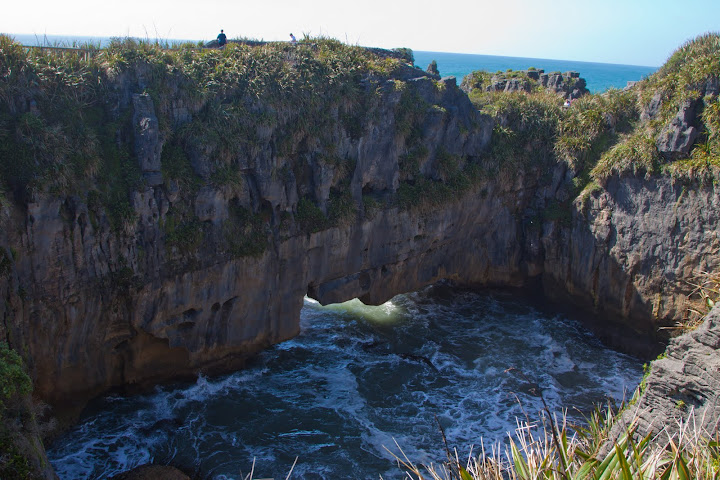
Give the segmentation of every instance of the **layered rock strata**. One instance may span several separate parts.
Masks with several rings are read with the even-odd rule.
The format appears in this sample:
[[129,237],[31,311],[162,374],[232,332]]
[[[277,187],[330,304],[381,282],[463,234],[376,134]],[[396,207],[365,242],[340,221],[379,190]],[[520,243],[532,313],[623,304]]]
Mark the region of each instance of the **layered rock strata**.
[[[198,119],[202,107],[171,83],[160,106],[145,94],[147,70],[139,67],[114,77],[107,102],[110,113],[129,122],[118,129],[117,138],[128,136],[144,182],[131,193],[132,219],[114,225],[107,210],[90,201],[91,196],[34,193],[27,203],[4,201],[0,213],[2,220],[1,334],[25,352],[38,396],[49,403],[82,405],[83,401],[109,388],[152,383],[199,372],[237,369],[248,355],[298,334],[300,310],[306,293],[325,304],[356,298],[376,304],[445,278],[471,286],[538,286],[551,298],[576,302],[607,325],[622,325],[651,337],[659,326],[671,324],[686,311],[694,274],[717,267],[719,197],[713,185],[685,183],[667,177],[611,178],[605,189],[577,199],[562,220],[547,214],[554,204],[568,200],[567,185],[576,174],[564,163],[548,157],[522,169],[499,168],[485,160],[494,120],[479,113],[451,78],[439,81],[411,66],[397,71],[394,77],[369,84],[375,99],[357,122],[341,121],[338,109],[329,112],[330,123],[323,126],[324,144],[313,136],[288,133],[281,122],[255,122],[252,139],[231,152],[232,181],[218,183],[220,150],[201,136],[185,144],[189,163],[202,184],[193,186],[179,178],[163,178],[162,157],[171,147],[162,122],[180,127]],[[470,187],[456,190],[448,200],[421,199],[420,206],[400,202],[404,194],[427,184],[455,185],[447,172],[464,172],[470,165],[480,170]],[[352,205],[332,223],[304,224],[309,201],[322,216],[331,216],[338,198]],[[249,110],[260,117],[271,109],[258,103]],[[285,140],[293,142],[289,154],[283,147]],[[290,111],[273,111],[280,120]]]
[[649,373],[644,379],[637,394],[638,398],[623,410],[622,414],[616,419],[610,438],[617,438],[633,426],[637,438],[643,438],[649,434],[659,445],[668,445],[670,441],[677,443],[696,438],[711,439],[717,434],[720,423],[720,392],[717,387],[720,383],[720,307],[714,307],[699,327],[672,340],[663,355],[649,365]]

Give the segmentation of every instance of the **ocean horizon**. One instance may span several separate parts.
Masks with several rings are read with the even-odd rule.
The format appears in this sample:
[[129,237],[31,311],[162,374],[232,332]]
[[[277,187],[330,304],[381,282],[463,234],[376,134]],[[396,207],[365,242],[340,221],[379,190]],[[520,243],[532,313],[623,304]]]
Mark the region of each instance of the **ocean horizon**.
[[600,93],[612,88],[621,89],[627,87],[629,82],[639,81],[656,72],[659,67],[642,66],[566,60],[472,54],[422,51],[414,51],[415,65],[425,70],[434,59],[437,63],[439,72],[442,77],[451,76],[456,77],[459,85],[463,77],[474,71],[481,70],[491,72],[511,70],[526,70],[532,67],[549,72],[557,71],[561,72],[576,71],[587,81],[587,88],[593,93]]
[[[600,93],[612,88],[621,89],[627,87],[628,83],[639,81],[657,71],[659,67],[594,62],[585,61],[503,56],[491,55],[413,50],[415,65],[424,70],[434,59],[437,63],[439,71],[442,77],[454,76],[459,84],[466,75],[479,70],[493,72],[510,70],[525,70],[531,67],[549,72],[558,71],[562,72],[573,71],[577,72],[586,80],[588,89],[593,93]],[[70,46],[91,43],[106,46],[113,37],[18,34],[7,34],[22,44],[28,46]],[[149,37],[142,40],[166,42],[168,43],[205,42],[209,40],[173,39],[158,39]]]

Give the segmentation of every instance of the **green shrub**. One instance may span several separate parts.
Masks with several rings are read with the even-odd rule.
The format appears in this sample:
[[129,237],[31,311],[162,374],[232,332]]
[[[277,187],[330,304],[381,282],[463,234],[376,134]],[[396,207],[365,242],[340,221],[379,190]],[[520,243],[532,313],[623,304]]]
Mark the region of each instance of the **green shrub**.
[[412,142],[421,136],[421,129],[422,123],[426,116],[429,105],[425,100],[421,98],[417,91],[408,87],[404,82],[396,81],[395,88],[401,92],[401,96],[395,110],[395,129],[396,133],[404,137],[407,144],[412,144]]
[[164,180],[176,179],[186,185],[196,185],[200,179],[195,173],[188,157],[182,145],[176,141],[169,141],[164,144],[161,154],[161,167]]
[[420,162],[426,159],[429,153],[428,149],[423,144],[417,144],[409,149],[408,152],[400,156],[398,160],[398,166],[401,177],[405,177],[417,175],[420,173],[419,168]]
[[0,248],[0,276],[4,276],[10,273],[12,266],[13,259],[11,257],[8,253],[4,248]]
[[12,435],[4,427],[0,425],[0,477],[4,480],[28,480],[33,478],[31,468],[25,452],[22,452],[16,444]]
[[485,97],[483,104],[478,105],[484,113],[492,116],[496,119],[490,151],[488,156],[498,169],[514,172],[534,164],[547,161],[552,154],[561,112],[561,99],[556,95],[543,92],[529,94],[522,92],[496,92]]
[[167,215],[164,227],[166,243],[170,246],[177,247],[182,253],[187,254],[195,251],[201,244],[204,238],[203,224],[197,218],[185,219],[175,215]]
[[23,362],[20,356],[5,343],[0,341],[0,419],[1,421],[6,411],[17,403],[19,398],[30,393],[32,389],[32,383],[24,368]]
[[27,410],[24,397],[28,396],[32,390],[32,382],[25,370],[21,357],[4,342],[0,342],[0,478],[7,479],[23,479],[30,478],[31,469],[26,457],[26,453],[19,450],[15,441],[17,426],[24,420]]
[[341,192],[331,192],[330,201],[328,207],[328,219],[331,224],[337,226],[348,225],[354,221],[357,210],[355,203],[352,198],[350,191],[348,189]]
[[378,211],[382,210],[382,204],[375,198],[371,195],[363,195],[363,205],[366,219],[370,219],[374,218]]
[[267,225],[260,214],[253,214],[246,209],[236,204],[231,204],[229,218],[223,223],[222,228],[224,238],[229,247],[229,250],[233,257],[259,256],[263,254],[267,248],[269,242],[268,237]]
[[308,233],[314,233],[326,229],[328,226],[328,219],[322,211],[313,201],[308,198],[301,198],[299,201],[297,206],[296,219],[302,230]]

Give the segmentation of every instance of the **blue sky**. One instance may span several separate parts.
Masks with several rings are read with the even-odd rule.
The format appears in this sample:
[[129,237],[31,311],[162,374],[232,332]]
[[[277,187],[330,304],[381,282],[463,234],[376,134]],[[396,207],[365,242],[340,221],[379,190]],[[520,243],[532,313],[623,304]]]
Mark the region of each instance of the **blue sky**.
[[240,36],[268,40],[287,40],[291,31],[299,38],[304,34],[329,36],[353,44],[390,48],[407,47],[418,50],[545,58],[659,66],[684,42],[708,31],[720,31],[720,0],[507,0],[457,0],[453,2],[418,0],[366,0],[350,3],[333,0],[129,0],[122,1],[74,0],[64,1],[36,0],[30,3],[7,1],[0,19],[0,32],[9,34],[159,37],[165,39],[211,40],[222,27],[231,39]]

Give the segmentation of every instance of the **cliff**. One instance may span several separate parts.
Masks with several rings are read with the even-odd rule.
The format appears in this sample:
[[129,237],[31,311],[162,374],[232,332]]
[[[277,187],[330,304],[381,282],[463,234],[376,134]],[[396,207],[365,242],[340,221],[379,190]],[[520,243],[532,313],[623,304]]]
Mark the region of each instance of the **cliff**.
[[[126,40],[85,59],[27,52],[1,37],[3,81],[0,85],[0,153],[4,191],[1,208],[0,336],[25,356],[37,397],[58,407],[75,408],[109,388],[148,384],[186,375],[239,368],[253,352],[295,336],[304,294],[327,304],[355,298],[374,305],[445,278],[470,286],[537,286],[550,299],[572,302],[595,316],[609,340],[629,345],[628,330],[657,342],[659,327],[673,325],[701,302],[692,298],[696,275],[718,269],[719,196],[715,186],[717,71],[692,80],[693,94],[676,103],[675,89],[684,88],[671,68],[631,91],[582,97],[566,112],[557,93],[469,92],[474,104],[451,78],[440,80],[408,64],[406,52],[375,52],[327,41],[304,45],[232,45],[222,51],[186,48],[173,52]],[[681,163],[703,149],[711,153],[700,166]]]
[[[382,55],[329,42],[303,46],[235,47],[222,52],[187,50],[170,59],[165,51],[128,42],[103,50],[75,84],[45,84],[54,57],[29,58],[8,41],[6,63],[24,64],[29,68],[10,70],[5,86],[4,175],[6,195],[2,203],[4,260],[2,334],[16,350],[25,351],[37,395],[49,403],[71,407],[111,387],[154,382],[194,373],[237,368],[250,353],[296,335],[303,296],[308,293],[327,303],[359,296],[375,302],[438,280],[448,274],[441,265],[452,253],[454,237],[472,226],[473,213],[458,206],[455,219],[438,211],[430,219],[406,206],[431,189],[447,198],[471,188],[466,168],[489,142],[492,120],[479,114],[451,79],[437,82],[406,63],[402,55]],[[194,71],[202,60],[207,71]]]
[[691,435],[701,438],[714,438],[717,434],[720,418],[720,399],[717,387],[720,381],[720,358],[717,353],[720,348],[720,308],[714,307],[699,327],[672,340],[663,355],[649,365],[649,371],[636,394],[637,398],[626,407],[615,421],[609,439],[616,439],[632,426],[637,437],[642,438],[649,435],[663,446],[672,441],[680,445]]

